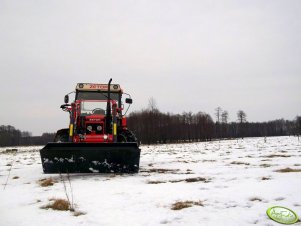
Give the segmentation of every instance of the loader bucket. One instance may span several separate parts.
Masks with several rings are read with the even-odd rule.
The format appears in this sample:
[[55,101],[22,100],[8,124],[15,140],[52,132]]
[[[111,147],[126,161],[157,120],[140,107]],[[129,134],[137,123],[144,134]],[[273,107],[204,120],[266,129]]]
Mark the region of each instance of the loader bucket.
[[137,173],[139,169],[140,151],[136,142],[131,143],[48,143],[40,152],[42,163],[44,173],[114,173]]

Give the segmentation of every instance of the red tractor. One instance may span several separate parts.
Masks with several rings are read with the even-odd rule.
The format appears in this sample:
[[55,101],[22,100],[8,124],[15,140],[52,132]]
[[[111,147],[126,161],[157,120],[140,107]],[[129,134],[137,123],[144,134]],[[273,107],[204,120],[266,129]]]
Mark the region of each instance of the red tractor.
[[[40,151],[43,168],[44,173],[86,173],[97,172],[101,173],[110,172],[119,172],[134,173],[139,171],[140,151],[137,140],[134,134],[127,128],[126,119],[122,112],[124,107],[122,100],[123,91],[118,84],[111,84],[112,78],[108,84],[79,83],[76,87],[74,103],[69,104],[69,96],[72,92],[66,95],[64,99],[65,104],[60,106],[64,111],[69,112],[70,118],[69,128],[58,130],[53,143],[49,143]],[[130,95],[126,94],[130,97],[125,99],[125,103],[129,104],[127,110],[132,102]]]

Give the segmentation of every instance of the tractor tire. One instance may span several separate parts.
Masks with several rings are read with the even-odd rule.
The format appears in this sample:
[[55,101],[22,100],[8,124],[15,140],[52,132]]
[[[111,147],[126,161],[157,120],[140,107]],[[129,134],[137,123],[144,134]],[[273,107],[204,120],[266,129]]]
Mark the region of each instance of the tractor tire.
[[132,131],[125,129],[127,130],[121,130],[118,134],[117,138],[118,142],[124,143],[125,142],[137,142],[138,144],[138,141],[136,137]]
[[55,136],[54,141],[54,142],[61,143],[68,142],[69,138],[69,129],[60,129],[62,130],[58,130]]

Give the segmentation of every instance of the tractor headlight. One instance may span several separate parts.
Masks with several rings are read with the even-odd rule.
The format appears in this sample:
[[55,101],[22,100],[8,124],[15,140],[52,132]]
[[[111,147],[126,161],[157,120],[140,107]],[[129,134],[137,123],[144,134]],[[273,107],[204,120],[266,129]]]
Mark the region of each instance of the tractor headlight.
[[92,130],[92,126],[90,124],[88,127],[87,125],[87,130],[91,132]]
[[102,130],[102,126],[98,125],[100,126],[97,126],[97,131],[101,131]]

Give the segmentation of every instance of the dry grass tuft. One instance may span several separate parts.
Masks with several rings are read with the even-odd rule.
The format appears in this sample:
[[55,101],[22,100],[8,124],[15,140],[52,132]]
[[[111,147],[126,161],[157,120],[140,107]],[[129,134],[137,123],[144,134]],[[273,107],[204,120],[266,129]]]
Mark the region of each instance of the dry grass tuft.
[[279,197],[274,199],[276,200],[274,201],[282,201],[286,199],[283,197]]
[[76,217],[81,215],[85,215],[87,213],[79,211],[75,211],[73,214],[73,216],[77,216]]
[[155,173],[165,174],[166,173],[175,173],[179,171],[179,169],[171,169],[155,168],[151,168],[153,169],[140,170],[140,172]]
[[194,182],[199,182],[199,181],[207,183],[208,182],[210,181],[205,178],[199,177],[195,177],[197,178],[187,178],[186,177],[185,182],[189,183]]
[[189,163],[189,161],[185,160],[178,160],[175,162],[184,163]]
[[253,202],[256,201],[257,201],[261,202],[263,200],[261,198],[257,197],[253,197],[248,200]]
[[216,160],[208,159],[209,160],[204,159],[206,160],[202,160],[202,162],[216,162]]
[[184,182],[184,181],[188,183],[198,182],[202,182],[206,183],[210,182],[210,179],[205,178],[201,177],[197,177],[193,178],[189,178],[177,180],[170,180],[169,182],[173,183]]
[[271,180],[271,178],[269,177],[262,177],[261,180]]
[[264,160],[260,160],[263,161],[271,161],[271,159],[262,159]]
[[13,153],[18,151],[18,149],[6,149],[6,151],[4,152],[9,153]]
[[265,164],[267,163],[263,164],[260,164],[260,167],[267,168],[273,166],[270,164]]
[[157,184],[166,183],[166,181],[148,181],[147,184]]
[[151,184],[155,184],[168,183],[168,182],[172,183],[185,182],[189,183],[198,182],[202,182],[206,183],[210,182],[210,179],[205,178],[201,177],[197,177],[193,178],[189,178],[176,180],[162,181],[149,181],[146,183]]
[[194,174],[194,173],[190,171],[186,171],[184,174],[188,175],[189,174]]
[[39,180],[39,184],[43,187],[53,186],[56,181],[55,181],[51,178],[46,178]]
[[192,170],[191,169],[187,169],[185,173],[186,174],[194,174]]
[[54,199],[53,202],[41,208],[45,209],[49,209],[50,208],[54,210],[65,211],[69,211],[67,210],[73,211],[74,211],[74,210],[70,208],[70,204],[67,200],[61,199]]
[[263,156],[267,158],[271,158],[284,157],[282,158],[292,157],[289,155],[275,154],[270,154],[272,155]]
[[171,209],[174,210],[180,210],[186,208],[192,207],[194,205],[200,206],[204,206],[203,202],[199,201],[195,202],[196,201],[179,201],[173,204],[172,205]]
[[237,161],[234,161],[229,164],[243,165],[250,165],[250,163]]
[[301,172],[301,169],[292,169],[288,167],[288,168],[281,169],[274,171],[277,172],[283,173],[296,172]]

